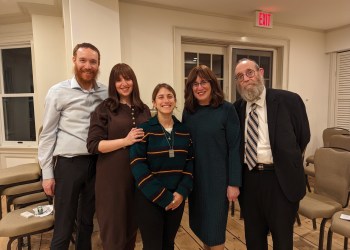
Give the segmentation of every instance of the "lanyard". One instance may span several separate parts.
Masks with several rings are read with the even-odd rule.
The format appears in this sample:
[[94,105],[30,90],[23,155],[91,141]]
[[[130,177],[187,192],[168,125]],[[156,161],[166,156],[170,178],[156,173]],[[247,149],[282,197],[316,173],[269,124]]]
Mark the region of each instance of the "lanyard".
[[170,138],[166,135],[170,133],[168,133],[166,132],[162,125],[160,125],[164,133],[165,138],[169,146],[169,158],[171,158],[175,157],[174,146],[174,126],[170,134]]

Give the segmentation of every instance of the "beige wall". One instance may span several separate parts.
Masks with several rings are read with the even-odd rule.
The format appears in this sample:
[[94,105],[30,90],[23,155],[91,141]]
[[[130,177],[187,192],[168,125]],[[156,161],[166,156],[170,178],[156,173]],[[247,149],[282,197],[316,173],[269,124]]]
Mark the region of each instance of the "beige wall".
[[63,16],[65,27],[65,37],[67,58],[69,58],[67,64],[71,65],[71,54],[74,47],[77,43],[88,42],[93,44],[100,50],[101,58],[99,81],[105,84],[108,84],[110,70],[115,64],[120,62],[121,58],[120,33],[119,14],[119,9],[118,0],[109,0],[110,4],[108,6],[104,5],[104,1],[95,1],[77,0],[71,1],[67,0],[63,0]]
[[45,97],[49,88],[53,85],[63,80],[67,70],[67,67],[65,54],[64,31],[62,18],[46,16],[34,15],[32,17],[33,39],[33,53],[34,67],[33,69],[35,93],[35,113],[36,125],[37,131],[42,124],[42,113],[43,115]]
[[71,72],[71,52],[73,45],[79,42],[90,42],[96,45],[101,51],[101,70],[100,81],[107,84],[110,70],[113,65],[121,61],[130,64],[135,71],[139,81],[142,99],[151,107],[151,93],[155,85],[160,82],[166,82],[175,86],[181,84],[179,74],[176,68],[176,60],[181,52],[176,47],[175,27],[207,33],[213,38],[217,34],[225,34],[229,41],[234,41],[233,37],[242,36],[253,37],[256,44],[258,40],[283,41],[287,44],[286,65],[286,82],[279,84],[290,90],[296,92],[301,95],[306,105],[312,133],[312,138],[306,154],[313,153],[316,148],[322,145],[322,130],[327,127],[329,86],[329,56],[326,52],[348,49],[350,45],[350,28],[325,33],[321,32],[284,27],[275,25],[272,29],[262,29],[254,27],[253,23],[212,16],[141,6],[123,2],[116,5],[112,9],[91,1],[86,2],[82,0],[71,1],[63,0],[63,18],[34,15],[32,23],[0,26],[0,44],[16,39],[33,41],[35,67],[36,111],[36,124],[41,125],[44,98],[49,87],[55,83],[69,77]]
[[345,27],[331,31],[327,32],[326,37],[326,52],[335,52],[347,50],[350,50],[350,25]]
[[327,126],[329,59],[325,52],[325,33],[277,26],[272,29],[262,29],[254,27],[252,23],[224,18],[195,14],[136,5],[123,2],[120,5],[121,32],[122,61],[131,65],[134,69],[140,83],[141,95],[146,104],[151,105],[151,93],[155,85],[160,82],[166,82],[174,85],[179,84],[174,82],[177,77],[174,72],[174,61],[176,57],[174,53],[174,27],[182,27],[197,30],[230,34],[237,34],[256,38],[287,40],[289,45],[289,53],[287,79],[286,88],[301,95],[306,105],[309,117],[312,134],[312,138],[307,153],[313,153],[315,148],[322,145],[322,132]]

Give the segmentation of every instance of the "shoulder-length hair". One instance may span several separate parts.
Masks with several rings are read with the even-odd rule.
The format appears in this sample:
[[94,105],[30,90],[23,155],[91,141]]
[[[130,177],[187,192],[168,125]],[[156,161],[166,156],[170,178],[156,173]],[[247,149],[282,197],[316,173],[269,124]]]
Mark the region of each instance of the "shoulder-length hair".
[[131,95],[131,103],[135,108],[141,112],[144,110],[145,106],[143,102],[141,101],[140,96],[138,84],[136,76],[134,72],[130,66],[124,63],[117,63],[111,70],[109,80],[108,92],[109,96],[105,103],[106,106],[111,112],[116,113],[120,106],[120,97],[118,93],[115,85],[116,81],[119,81],[121,77],[128,80],[132,80],[133,84],[133,89]]
[[171,92],[173,95],[176,102],[176,93],[172,86],[168,85],[170,84],[164,83],[159,83],[154,89],[152,95],[152,101],[155,101],[158,93],[162,87],[163,88],[164,88]]
[[208,81],[211,86],[211,95],[210,106],[215,108],[224,102],[224,95],[215,75],[210,68],[205,65],[200,65],[193,68],[190,72],[188,76],[187,81],[185,85],[185,110],[191,113],[194,113],[196,108],[199,106],[198,102],[193,93],[193,84],[196,80],[198,76],[203,79]]

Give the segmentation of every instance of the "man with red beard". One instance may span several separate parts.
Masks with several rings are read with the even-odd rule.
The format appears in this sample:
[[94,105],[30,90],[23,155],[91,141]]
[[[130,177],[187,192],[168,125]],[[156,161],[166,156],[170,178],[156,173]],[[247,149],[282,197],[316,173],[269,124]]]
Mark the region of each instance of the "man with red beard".
[[38,155],[39,163],[42,169],[42,185],[46,194],[54,197],[55,215],[55,226],[51,246],[52,250],[61,250],[68,249],[75,221],[77,221],[76,240],[76,249],[91,250],[91,236],[93,229],[93,217],[95,210],[95,197],[94,193],[96,156],[88,153],[86,143],[90,121],[90,115],[95,109],[107,96],[107,88],[96,80],[99,71],[100,59],[100,52],[94,45],[87,43],[76,44],[73,51],[74,77],[59,83],[50,88],[46,97],[45,108],[43,119],[43,128],[39,140]]
[[237,88],[243,99],[236,101],[235,105],[240,121],[242,130],[241,151],[241,160],[243,164],[243,182],[241,190],[240,201],[245,224],[246,245],[248,250],[268,250],[267,235],[270,230],[272,237],[274,250],[286,250],[293,249],[293,227],[300,201],[305,194],[305,181],[302,155],[310,139],[310,131],[305,106],[300,96],[289,91],[265,88],[263,76],[264,71],[255,61],[248,59],[242,59],[237,64],[235,70],[235,77]]

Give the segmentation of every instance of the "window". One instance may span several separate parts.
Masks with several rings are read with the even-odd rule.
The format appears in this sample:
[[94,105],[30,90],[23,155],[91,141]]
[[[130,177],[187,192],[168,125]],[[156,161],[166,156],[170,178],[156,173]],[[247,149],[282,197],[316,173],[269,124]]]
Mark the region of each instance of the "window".
[[[233,48],[232,51],[232,65],[236,65],[237,62],[242,59],[245,58],[253,60],[258,63],[259,66],[264,69],[264,73],[265,87],[267,88],[271,88],[272,86],[273,64],[273,51],[259,50],[247,49],[243,49]],[[232,93],[232,100],[237,100],[241,98],[239,93],[238,92],[234,87],[233,89],[234,93]],[[234,66],[233,68],[232,76],[233,78],[235,77],[234,70]],[[234,82],[233,80],[232,78],[232,82]]]
[[1,136],[1,144],[7,143],[22,143],[28,141],[36,141],[34,106],[34,95],[31,47],[3,48],[0,47],[0,82],[1,87],[0,92]]
[[337,64],[336,87],[335,92],[336,90],[335,111],[335,126],[341,127],[343,128],[350,129],[350,51],[343,52],[337,53]]
[[225,85],[226,73],[224,61],[224,55],[226,51],[225,47],[215,46],[198,45],[186,44],[182,45],[183,54],[183,58],[184,72],[183,70],[184,82],[186,83],[188,75],[192,68],[199,65],[205,65],[209,67],[217,77],[218,82],[225,93],[227,91],[225,88],[227,84]]

